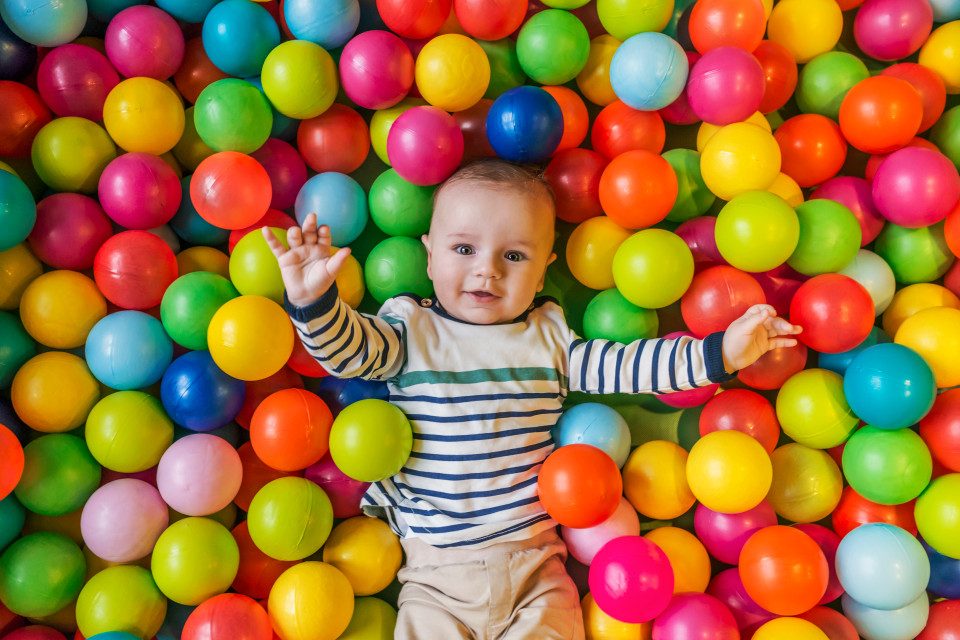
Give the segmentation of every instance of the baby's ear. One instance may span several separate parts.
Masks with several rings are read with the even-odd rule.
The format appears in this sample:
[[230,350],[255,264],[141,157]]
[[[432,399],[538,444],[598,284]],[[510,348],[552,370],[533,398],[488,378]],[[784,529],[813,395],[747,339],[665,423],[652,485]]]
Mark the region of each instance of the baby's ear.
[[545,284],[546,268],[551,264],[557,259],[557,255],[555,253],[551,253],[545,265],[544,270],[536,289],[538,293],[543,290]]
[[431,266],[432,262],[432,252],[430,243],[430,239],[428,234],[424,234],[421,236],[421,240],[426,249],[427,255],[427,271],[428,277],[432,280]]

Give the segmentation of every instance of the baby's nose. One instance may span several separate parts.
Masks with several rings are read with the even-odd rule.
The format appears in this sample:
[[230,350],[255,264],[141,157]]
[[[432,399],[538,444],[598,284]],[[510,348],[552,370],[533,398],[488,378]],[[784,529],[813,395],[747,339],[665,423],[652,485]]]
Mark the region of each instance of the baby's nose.
[[495,257],[481,257],[476,262],[475,271],[475,275],[484,279],[499,278],[502,276],[502,271],[500,267],[499,262]]

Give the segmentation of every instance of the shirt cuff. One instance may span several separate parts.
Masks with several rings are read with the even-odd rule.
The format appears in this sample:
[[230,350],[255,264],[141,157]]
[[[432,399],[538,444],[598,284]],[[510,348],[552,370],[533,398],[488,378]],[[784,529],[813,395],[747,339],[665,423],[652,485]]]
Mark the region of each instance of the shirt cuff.
[[317,301],[305,306],[299,306],[292,304],[284,291],[283,304],[284,308],[289,315],[298,322],[305,323],[318,318],[332,310],[335,306],[338,298],[338,290],[335,282]]
[[714,332],[706,337],[703,341],[703,350],[708,379],[713,383],[720,383],[728,381],[736,377],[736,372],[730,373],[727,372],[723,361],[722,346],[724,332]]

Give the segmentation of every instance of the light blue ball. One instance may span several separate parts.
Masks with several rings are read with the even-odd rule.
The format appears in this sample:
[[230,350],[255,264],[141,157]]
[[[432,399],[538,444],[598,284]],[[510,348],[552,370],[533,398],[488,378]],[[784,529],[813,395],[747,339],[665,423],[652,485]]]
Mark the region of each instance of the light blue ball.
[[202,39],[204,50],[214,65],[229,75],[243,77],[259,75],[264,61],[271,50],[280,44],[280,33],[279,28],[273,18],[265,8],[250,0],[223,0],[210,10],[203,22]]
[[843,376],[846,370],[855,357],[868,348],[881,343],[887,343],[892,342],[889,336],[879,327],[874,327],[863,342],[850,350],[837,353],[818,353],[818,367],[833,371]]
[[0,170],[0,251],[5,251],[24,241],[32,230],[36,220],[36,203],[29,189],[21,179],[9,172]]
[[88,335],[85,347],[86,361],[93,375],[104,385],[117,390],[134,390],[149,386],[161,379],[173,356],[173,344],[159,320],[141,311],[125,310],[107,315],[95,324]]
[[689,66],[685,52],[676,40],[662,33],[644,32],[630,37],[618,47],[612,59],[609,74],[612,87],[618,98],[634,109],[652,111],[668,106],[679,97],[687,81]]
[[311,41],[328,50],[343,46],[355,34],[360,21],[360,9],[358,0],[286,0],[284,4],[284,17],[290,31],[297,39]]
[[929,600],[924,592],[915,600],[902,608],[891,610],[874,609],[856,601],[847,594],[843,595],[841,600],[843,612],[852,623],[860,636],[867,640],[910,640],[916,637],[926,625],[929,615]]
[[352,178],[346,174],[335,172],[324,172],[312,177],[303,185],[295,201],[295,212],[297,221],[301,226],[307,215],[312,212],[317,214],[318,225],[329,225],[333,245],[337,247],[346,246],[359,237],[368,221],[368,212],[367,197],[362,187]]
[[192,23],[202,23],[210,10],[216,5],[218,0],[156,0],[157,6],[176,18],[185,22]]
[[81,34],[87,19],[87,0],[59,0],[55,2],[48,0],[0,0],[0,17],[14,33],[24,41],[43,47],[54,47],[71,42]]
[[943,23],[960,19],[960,0],[930,0],[930,4],[933,10],[934,22]]
[[558,447],[573,444],[587,444],[599,448],[608,454],[619,467],[623,466],[630,452],[631,438],[629,428],[623,417],[615,410],[603,404],[597,403],[582,403],[574,406],[564,412],[552,431],[552,435]]
[[216,246],[227,242],[231,231],[214,226],[201,217],[192,203],[189,192],[191,176],[184,176],[180,181],[182,193],[181,203],[176,214],[168,223],[175,233],[183,240],[193,245]]
[[936,384],[932,370],[919,354],[909,348],[899,344],[890,343],[875,345],[866,349],[854,358],[844,374],[844,393],[851,408],[858,417],[869,425],[882,429],[901,429],[915,424],[930,410],[936,397]]
[[910,604],[925,592],[930,576],[930,565],[928,556],[916,537],[899,527],[885,523],[868,523],[855,528],[842,539],[836,553],[835,565],[838,578],[846,593],[857,602],[870,608],[888,611],[902,608]]

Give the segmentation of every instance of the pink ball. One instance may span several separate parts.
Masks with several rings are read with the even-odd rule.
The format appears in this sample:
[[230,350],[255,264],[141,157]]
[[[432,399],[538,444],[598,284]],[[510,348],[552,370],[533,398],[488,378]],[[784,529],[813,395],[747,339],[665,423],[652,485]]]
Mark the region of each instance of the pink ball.
[[694,526],[696,534],[711,556],[727,564],[737,564],[742,547],[754,532],[765,527],[778,524],[776,514],[768,502],[763,501],[755,507],[739,514],[724,514],[709,509],[701,504],[697,505],[694,516]]
[[166,224],[177,213],[182,197],[180,183],[174,170],[159,157],[149,154],[136,152],[122,155],[110,162],[102,172],[98,186],[98,193],[101,205],[108,216],[118,224],[128,229],[146,230]]
[[179,69],[184,57],[185,43],[183,34],[175,19],[159,8],[147,5],[136,5],[118,12],[107,26],[104,42],[107,56],[116,69],[125,77],[145,76],[165,81]]
[[907,147],[894,152],[881,163],[875,174],[872,185],[872,195],[878,209],[885,218],[895,224],[910,228],[926,227],[942,220],[951,212],[960,197],[960,175],[952,162],[940,152],[921,147]]
[[13,630],[8,634],[3,636],[1,640],[65,640],[65,636],[60,632],[50,627],[39,625],[31,625]]
[[807,534],[816,542],[823,552],[829,567],[829,579],[826,591],[819,604],[824,605],[834,601],[842,595],[844,590],[838,578],[835,566],[835,558],[841,537],[831,530],[821,525],[813,524],[799,524],[794,527]]
[[933,11],[929,0],[867,0],[858,9],[854,22],[854,36],[857,43],[864,53],[878,60],[891,61],[904,58],[918,51],[931,32],[933,24]]
[[748,595],[740,577],[738,569],[734,567],[723,571],[715,575],[709,584],[706,593],[722,602],[732,614],[738,627],[742,630],[769,620],[777,616],[762,608]]
[[407,110],[394,121],[387,136],[387,154],[392,166],[402,178],[419,186],[428,186],[439,184],[454,172],[462,160],[464,149],[464,139],[456,119],[445,111],[433,106],[419,106]]
[[87,196],[73,193],[59,193],[46,197],[37,204],[36,222],[28,238],[31,249],[41,261],[55,268],[79,271],[91,268],[97,251],[113,232],[111,223],[96,200]]
[[[690,106],[686,85],[680,95],[673,103],[659,110],[659,112],[664,121],[670,124],[683,125],[697,123],[700,119]],[[695,51],[685,51],[689,68],[692,68],[702,55]]]
[[341,84],[348,98],[361,107],[375,110],[388,108],[396,104],[406,96],[414,82],[414,58],[406,44],[395,34],[380,29],[359,33],[344,46],[339,62]]
[[705,122],[720,126],[743,121],[758,110],[765,91],[765,75],[762,67],[753,55],[737,47],[724,46],[707,51],[691,68],[686,88],[689,104],[694,113]]
[[740,635],[736,620],[728,607],[715,597],[702,593],[682,593],[675,595],[665,610],[655,619],[652,630],[652,640],[740,640]]
[[279,210],[287,209],[294,206],[297,195],[307,179],[307,168],[303,159],[294,147],[285,141],[271,137],[257,150],[250,155],[263,166],[271,180],[272,192],[271,208]]
[[791,301],[795,292],[809,277],[796,272],[785,264],[770,271],[752,274],[763,289],[766,301],[774,307],[779,315],[788,316]]
[[862,235],[861,248],[873,242],[883,228],[885,221],[874,203],[870,182],[864,179],[850,176],[839,176],[825,182],[811,194],[810,199],[829,199],[844,205],[851,210],[861,226]]
[[705,215],[693,218],[682,223],[676,228],[675,233],[685,242],[692,252],[697,270],[711,266],[728,264],[718,250],[715,238],[715,229],[717,217]]
[[665,553],[653,542],[638,536],[624,536],[610,541],[597,552],[590,567],[588,579],[591,593],[600,609],[615,619],[630,623],[646,622],[654,619],[664,611],[672,598],[674,583],[673,570]]
[[168,525],[168,509],[156,488],[144,481],[130,478],[123,478],[106,483],[94,492],[83,507],[80,525],[84,543],[98,557],[111,562],[131,562],[144,557],[151,552],[157,539]]
[[97,121],[102,120],[103,105],[108,94],[119,82],[119,75],[105,55],[91,47],[74,44],[65,44],[51,50],[42,60],[37,71],[37,88],[44,102],[59,116],[75,116]]
[[307,468],[304,473],[305,477],[321,487],[331,501],[335,518],[350,518],[361,514],[360,500],[370,485],[370,483],[358,481],[347,476],[337,467],[328,452],[321,460]]
[[600,524],[593,527],[579,529],[562,526],[561,533],[571,555],[582,564],[590,565],[599,550],[609,541],[622,536],[640,536],[640,524],[637,512],[627,500],[621,497],[620,502],[613,514],[606,520]]
[[[719,384],[710,384],[703,387],[660,395],[656,398],[668,406],[675,408],[683,409],[695,407],[703,405],[716,394]],[[694,337],[694,334],[688,331],[676,331],[662,336],[667,339],[672,339],[684,336]]]
[[232,502],[240,487],[243,469],[239,456],[234,448],[222,438],[209,434],[191,434],[175,442],[164,452],[157,469],[157,485],[163,500],[173,509],[187,516],[203,516],[217,512]]

